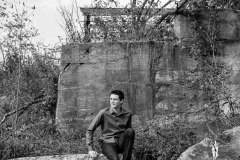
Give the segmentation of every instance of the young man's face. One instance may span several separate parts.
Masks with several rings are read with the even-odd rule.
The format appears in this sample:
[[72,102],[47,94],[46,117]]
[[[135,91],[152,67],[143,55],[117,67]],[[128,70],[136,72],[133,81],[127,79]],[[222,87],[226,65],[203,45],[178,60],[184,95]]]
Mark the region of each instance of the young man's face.
[[120,100],[118,95],[112,94],[110,96],[110,106],[115,109],[119,107],[120,107],[123,102],[123,100]]

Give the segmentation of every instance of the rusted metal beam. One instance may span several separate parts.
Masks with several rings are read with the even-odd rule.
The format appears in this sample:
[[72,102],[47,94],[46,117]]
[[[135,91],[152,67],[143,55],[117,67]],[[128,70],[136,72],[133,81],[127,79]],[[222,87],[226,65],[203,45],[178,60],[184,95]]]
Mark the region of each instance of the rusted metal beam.
[[[131,8],[80,8],[81,12],[85,15],[94,16],[106,16],[123,15],[132,15]],[[166,13],[170,11],[174,11],[174,9],[170,8],[168,9],[163,9],[157,13],[157,15],[161,15]],[[159,9],[152,9],[151,13],[152,12],[155,12]],[[146,11],[150,9],[144,9]],[[143,12],[144,14],[144,11]]]
[[82,12],[84,15],[95,16],[104,16],[119,15],[129,15],[130,11],[130,8],[129,10],[125,8],[80,8]]

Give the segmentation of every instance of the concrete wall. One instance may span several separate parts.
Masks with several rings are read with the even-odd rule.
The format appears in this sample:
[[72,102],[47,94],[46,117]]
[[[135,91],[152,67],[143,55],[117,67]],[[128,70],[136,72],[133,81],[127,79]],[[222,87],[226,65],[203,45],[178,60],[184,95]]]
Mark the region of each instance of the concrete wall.
[[[180,84],[183,77],[184,72],[188,69],[196,67],[196,62],[187,55],[184,49],[187,46],[189,46],[191,39],[194,37],[195,33],[191,26],[192,22],[187,16],[182,15],[178,15],[174,20],[174,30],[178,41],[175,46],[175,52],[163,52],[168,54],[161,57],[160,69],[159,72],[156,76],[156,81],[161,84],[162,84],[156,93],[156,103],[157,101],[156,109],[161,116],[164,117],[171,115],[175,121],[182,122],[199,122],[204,121],[203,117],[202,117],[195,113],[197,111],[204,107],[204,102],[196,98],[199,93],[197,93],[183,87],[185,86]],[[232,68],[231,76],[228,82],[228,86],[233,97],[236,102],[239,103],[240,78],[240,14],[234,11],[230,10],[216,10],[212,11],[197,11],[193,14],[198,22],[200,24],[207,28],[210,14],[215,14],[219,19],[219,28],[220,32],[217,38],[217,47],[219,52],[216,58],[223,60],[228,66]],[[229,114],[229,110],[228,106],[222,106],[226,114]]]
[[[240,70],[240,33],[240,15],[238,12],[231,10],[215,10],[211,11],[205,10],[197,11],[193,14],[200,25],[207,27],[209,24],[209,19],[210,15],[214,15],[218,18],[219,28],[219,33],[217,36],[217,42],[216,42],[219,53],[218,52],[217,58],[223,60],[230,67],[232,67],[232,74],[230,78],[228,83],[233,93],[234,97],[239,98],[238,93],[239,95],[240,74],[239,70]],[[194,32],[191,27],[191,20],[186,16],[180,15],[175,18],[174,22],[174,26],[175,34],[180,42],[185,45],[193,38]]]
[[[197,10],[199,11],[194,11],[191,16],[195,17],[195,19],[198,23],[200,25],[206,27],[209,25],[209,20],[211,16],[215,16],[213,17],[217,19],[219,25],[219,29],[218,40],[227,40],[232,41],[239,40],[240,36],[240,15],[237,11],[231,10],[210,10],[212,11],[206,10]],[[194,32],[191,27],[192,24],[189,18],[189,15],[185,15],[181,14],[181,15],[176,16],[174,20],[174,31],[177,38],[182,39],[180,40],[192,38],[194,36]]]
[[124,103],[124,107],[131,110],[135,113],[141,110],[151,109],[152,97],[152,91],[150,83],[150,56],[155,50],[151,47],[155,46],[151,43],[139,42],[134,42],[130,43],[126,42],[117,42],[115,43],[110,43],[70,44],[63,47],[61,59],[61,72],[59,80],[58,97],[58,102],[56,120],[60,128],[77,128],[81,127],[81,120],[88,116],[95,115],[100,109],[109,107],[109,94],[112,89],[122,89],[126,96]]

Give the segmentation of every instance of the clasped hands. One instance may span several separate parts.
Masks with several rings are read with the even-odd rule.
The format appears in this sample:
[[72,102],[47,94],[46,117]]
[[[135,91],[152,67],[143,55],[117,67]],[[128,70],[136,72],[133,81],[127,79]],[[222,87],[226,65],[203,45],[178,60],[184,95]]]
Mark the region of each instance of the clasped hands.
[[89,151],[88,153],[91,158],[93,158],[97,157],[98,153],[95,151]]

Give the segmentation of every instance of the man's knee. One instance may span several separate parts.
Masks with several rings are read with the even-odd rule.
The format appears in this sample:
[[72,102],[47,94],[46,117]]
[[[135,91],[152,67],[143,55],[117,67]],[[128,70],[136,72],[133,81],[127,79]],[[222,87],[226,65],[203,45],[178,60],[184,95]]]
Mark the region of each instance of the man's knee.
[[119,160],[119,159],[118,155],[115,155],[111,157],[107,157],[111,160]]
[[103,153],[104,157],[105,156],[110,160],[119,160],[119,158],[118,154],[110,153]]
[[128,136],[130,136],[134,137],[135,136],[135,132],[132,128],[128,128],[125,132]]

